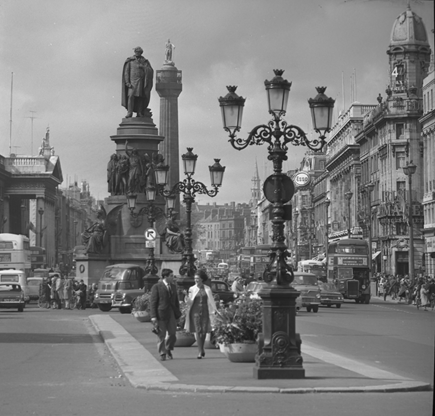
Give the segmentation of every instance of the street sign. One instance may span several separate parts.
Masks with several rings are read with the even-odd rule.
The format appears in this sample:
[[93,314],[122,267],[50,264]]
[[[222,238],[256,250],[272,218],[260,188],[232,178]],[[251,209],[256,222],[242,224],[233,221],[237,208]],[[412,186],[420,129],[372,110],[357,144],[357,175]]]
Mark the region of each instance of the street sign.
[[293,182],[289,177],[283,174],[271,174],[265,181],[263,187],[263,192],[267,200],[272,203],[276,202],[280,202],[285,203],[291,200],[294,194],[294,190],[295,190]]
[[150,228],[145,231],[145,239],[148,241],[154,241],[157,237],[157,233],[155,229],[151,228]]
[[145,244],[146,248],[155,248],[156,246],[156,241],[146,241]]

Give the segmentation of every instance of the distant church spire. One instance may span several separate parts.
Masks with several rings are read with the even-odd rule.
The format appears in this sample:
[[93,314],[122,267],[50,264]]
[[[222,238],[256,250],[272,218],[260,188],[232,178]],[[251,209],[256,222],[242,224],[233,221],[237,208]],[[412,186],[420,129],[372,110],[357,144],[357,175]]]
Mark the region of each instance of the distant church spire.
[[255,170],[254,175],[251,181],[252,181],[251,194],[251,204],[254,205],[261,199],[261,183],[259,175],[258,168],[257,160],[256,159],[255,166]]

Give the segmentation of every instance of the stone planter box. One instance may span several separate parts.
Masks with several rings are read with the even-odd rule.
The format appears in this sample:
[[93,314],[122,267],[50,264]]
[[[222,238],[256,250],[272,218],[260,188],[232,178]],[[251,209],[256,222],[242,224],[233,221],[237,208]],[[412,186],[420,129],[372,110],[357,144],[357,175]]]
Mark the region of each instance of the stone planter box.
[[236,343],[232,344],[225,345],[221,344],[219,346],[221,352],[223,352],[226,357],[232,362],[255,362],[255,357],[258,351],[258,343]]
[[132,314],[139,322],[149,322],[152,320],[148,311],[133,311]]

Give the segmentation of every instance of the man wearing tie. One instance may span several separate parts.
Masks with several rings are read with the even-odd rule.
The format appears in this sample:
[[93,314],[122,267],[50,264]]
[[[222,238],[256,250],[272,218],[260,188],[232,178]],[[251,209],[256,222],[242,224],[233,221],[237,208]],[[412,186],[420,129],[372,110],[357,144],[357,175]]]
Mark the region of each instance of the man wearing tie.
[[[176,339],[176,321],[180,318],[181,314],[176,286],[174,282],[174,275],[172,269],[163,269],[161,273],[163,278],[151,288],[150,309],[151,320],[155,327],[159,328],[158,335],[159,339],[157,346],[161,361],[165,361],[166,358],[173,359],[172,352]],[[165,337],[167,332],[168,338]]]

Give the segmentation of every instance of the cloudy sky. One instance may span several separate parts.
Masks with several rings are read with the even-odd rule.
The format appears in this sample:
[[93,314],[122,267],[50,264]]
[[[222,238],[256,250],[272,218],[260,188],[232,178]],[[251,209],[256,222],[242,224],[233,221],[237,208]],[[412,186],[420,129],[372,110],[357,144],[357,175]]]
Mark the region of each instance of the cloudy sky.
[[[183,91],[179,98],[179,129],[181,154],[189,145],[199,155],[195,179],[209,184],[208,167],[216,157],[227,167],[221,192],[213,202],[248,202],[256,161],[262,181],[271,173],[266,146],[252,146],[240,152],[232,148],[222,128],[218,97],[226,94],[226,85],[237,85],[239,94],[246,98],[242,131],[244,137],[255,126],[269,121],[263,80],[273,78],[273,69],[285,69],[284,77],[292,83],[286,120],[313,135],[307,99],[316,95],[315,86],[327,86],[327,95],[336,99],[336,116],[354,98],[363,103],[375,103],[379,92],[384,96],[389,74],[387,50],[394,20],[407,6],[408,0],[83,0],[0,0],[0,154],[7,156],[9,152],[11,93],[11,75],[13,71],[12,138],[12,153],[31,155],[33,123],[33,155],[37,152],[48,125],[51,143],[60,157],[65,186],[75,180],[89,182],[92,194],[100,199],[107,196],[106,165],[115,148],[110,138],[126,113],[120,102],[120,82],[122,66],[134,47],[142,46],[155,71],[163,65],[166,40],[170,38],[175,47],[173,59],[178,69],[183,71]],[[412,10],[423,18],[433,49],[434,2],[424,0],[410,0]],[[307,148],[291,147],[285,169],[296,169]],[[155,124],[159,127],[159,96],[153,91],[150,107]],[[351,78],[356,79],[356,92],[351,94]],[[206,204],[208,198],[200,195],[199,201]]]

